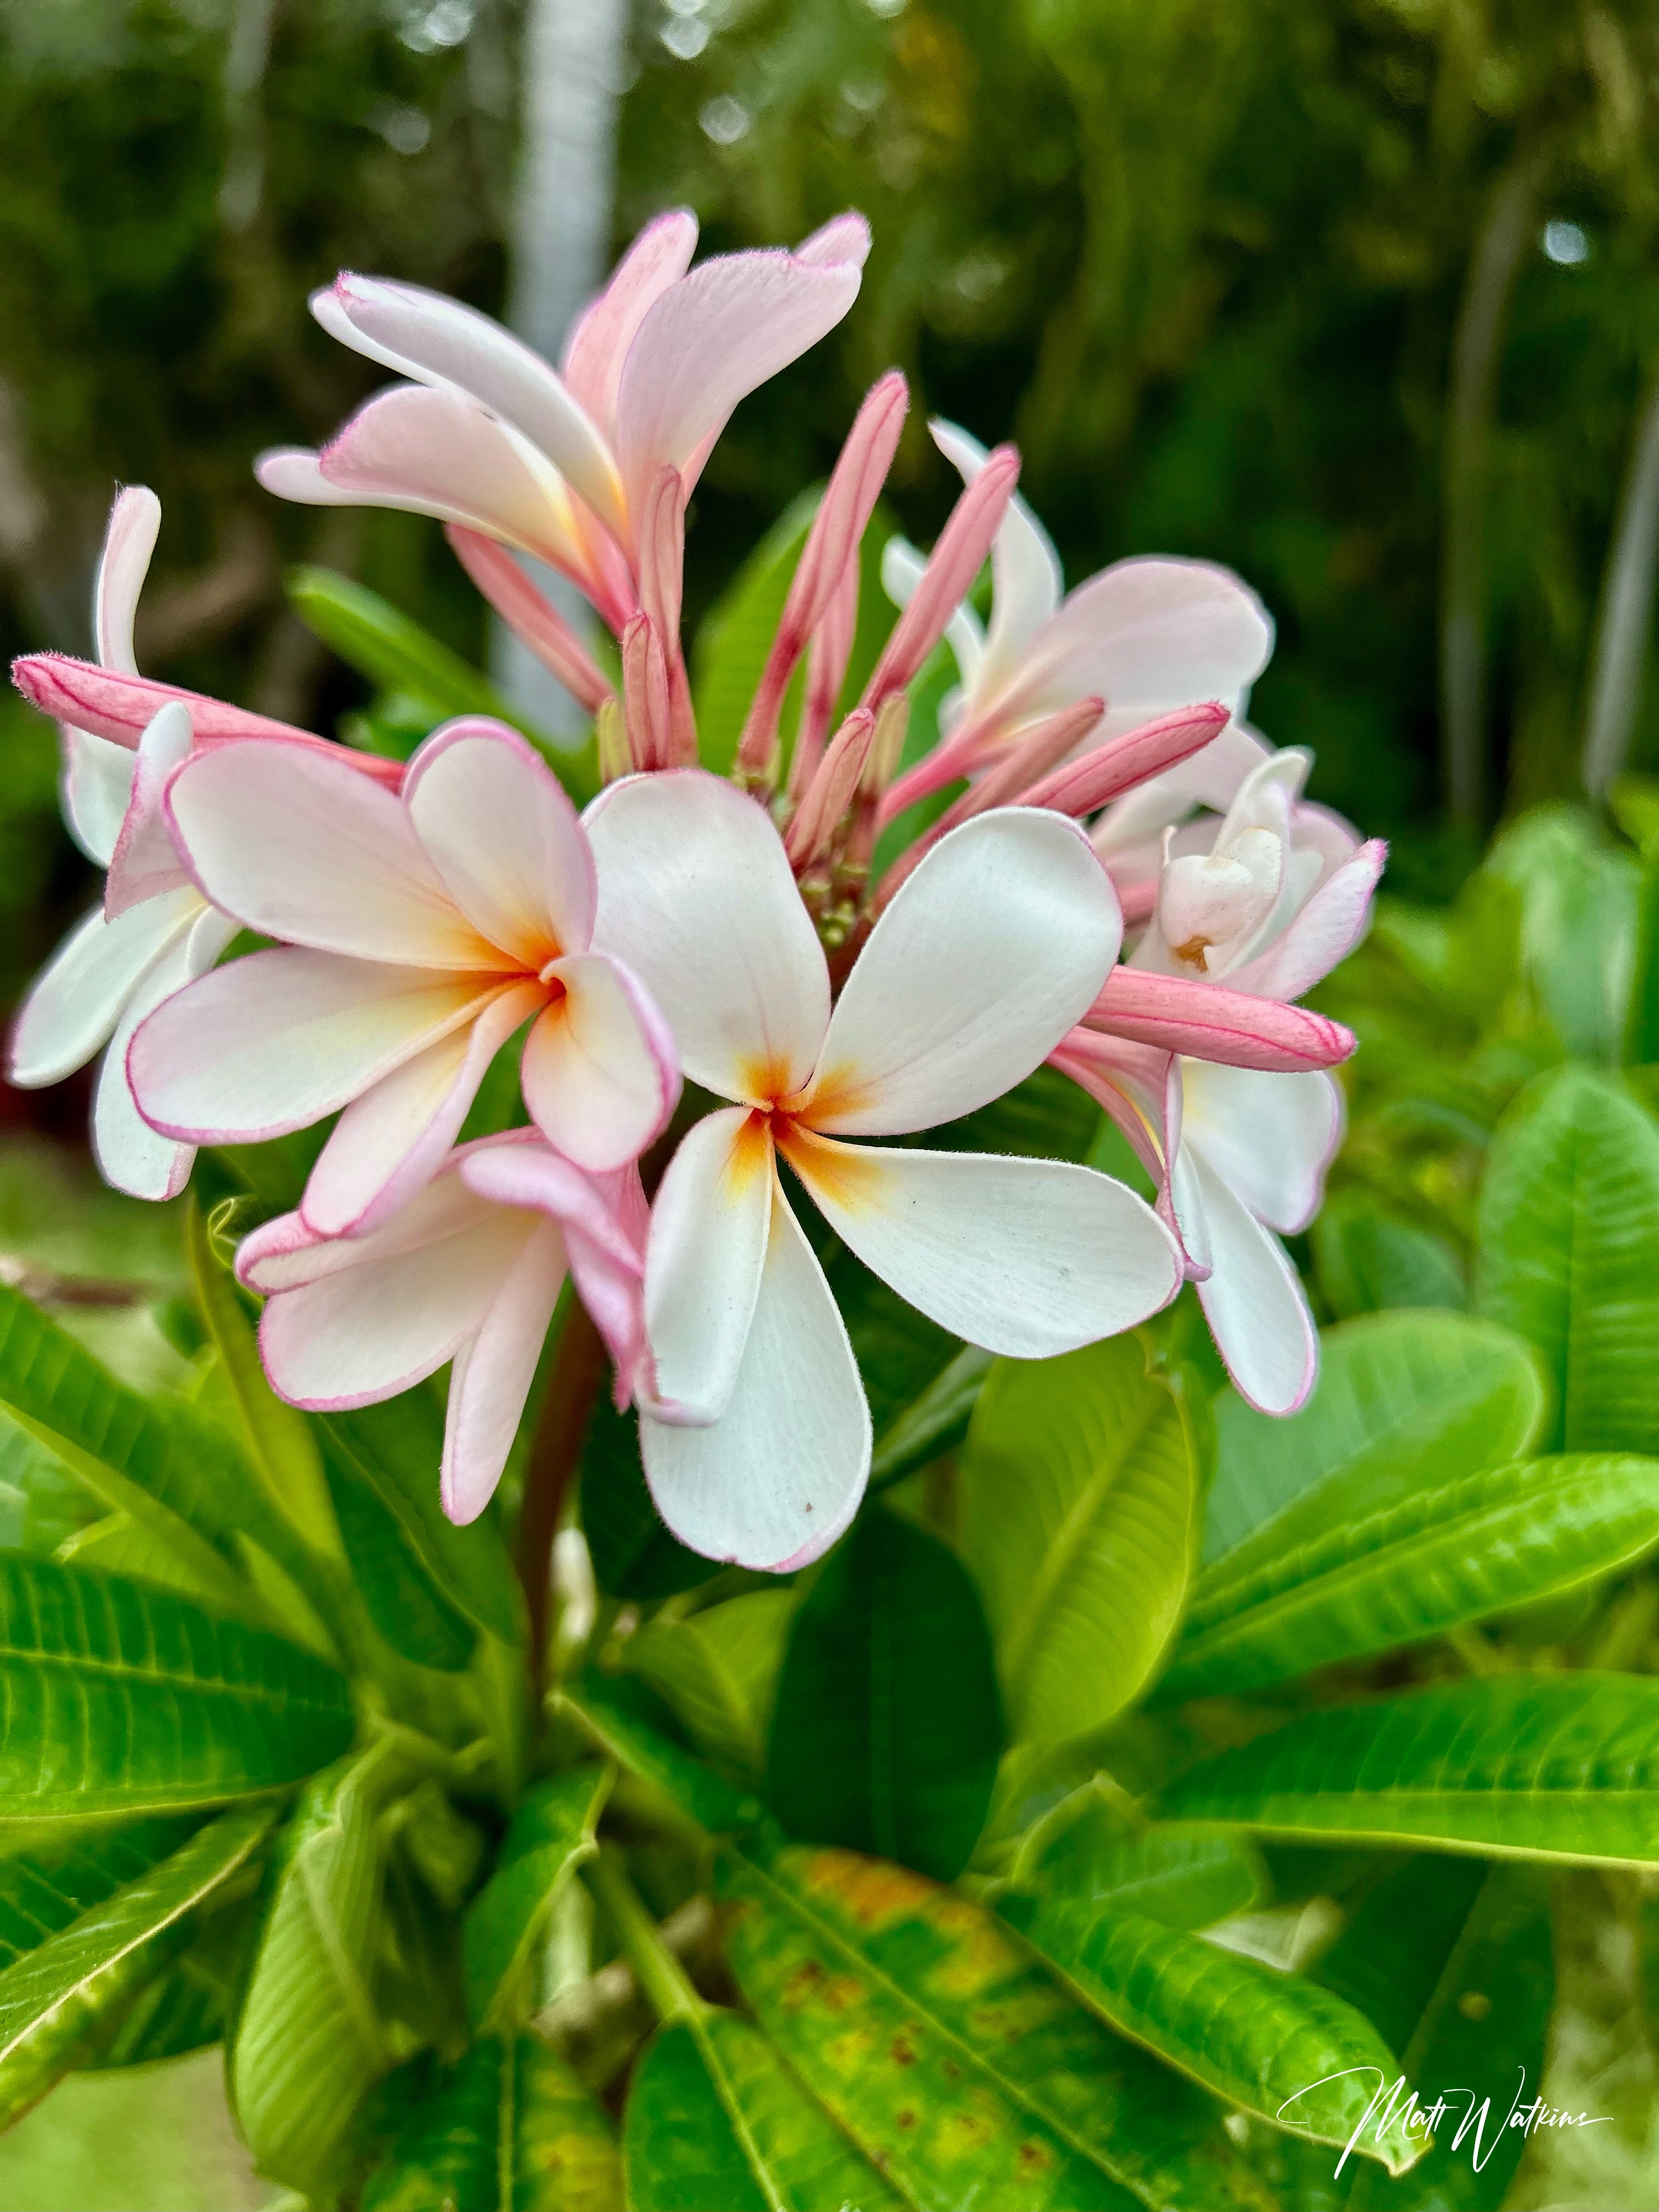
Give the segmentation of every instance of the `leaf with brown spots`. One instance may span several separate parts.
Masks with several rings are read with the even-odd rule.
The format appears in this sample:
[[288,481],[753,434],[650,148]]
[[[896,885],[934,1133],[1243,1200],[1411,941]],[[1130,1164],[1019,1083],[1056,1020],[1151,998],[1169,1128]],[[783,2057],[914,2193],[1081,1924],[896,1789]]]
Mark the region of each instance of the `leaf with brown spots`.
[[969,2201],[1005,2212],[1136,2212],[1144,2205],[1179,2212],[1264,2212],[1271,2200],[1219,2130],[1216,2106],[1200,2091],[1102,2027],[975,1903],[905,1869],[840,1851],[785,1848],[764,1863],[732,1855],[723,1863],[720,1893],[730,1909],[727,1956],[750,2007],[783,2056],[866,2154],[924,2212],[948,2212]]

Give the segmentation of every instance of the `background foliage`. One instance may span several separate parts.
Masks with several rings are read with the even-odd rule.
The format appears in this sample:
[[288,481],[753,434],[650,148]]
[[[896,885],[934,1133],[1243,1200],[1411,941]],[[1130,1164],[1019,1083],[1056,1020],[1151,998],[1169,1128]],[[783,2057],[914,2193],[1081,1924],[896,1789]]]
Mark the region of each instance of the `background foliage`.
[[[80,2068],[0,2151],[9,2200],[139,2205],[130,2158],[88,2179],[129,2082],[184,2099],[198,2171],[149,2202],[262,2203],[194,2075],[131,2063],[228,2039],[230,2105],[269,2174],[397,2205],[611,2201],[619,2152],[634,2203],[951,2202],[951,2176],[1006,2155],[1001,2202],[1428,2204],[1442,2154],[1396,2181],[1373,2162],[1331,2195],[1331,2154],[1271,2125],[1273,2084],[1383,2048],[1426,2085],[1469,2076],[1503,2048],[1613,2124],[1498,2162],[1462,2203],[1640,2203],[1654,2179],[1654,1930],[1650,1773],[1617,1763],[1657,1655],[1653,1533],[1656,676],[1644,661],[1632,776],[1596,811],[1577,788],[1591,659],[1619,495],[1659,355],[1655,21],[1644,6],[1507,0],[641,1],[623,106],[617,240],[661,205],[689,200],[711,249],[791,238],[852,202],[877,234],[860,305],[829,343],[738,412],[696,498],[688,603],[704,697],[742,696],[750,606],[775,587],[748,550],[829,460],[858,393],[890,362],[982,438],[1013,434],[1073,580],[1125,552],[1195,552],[1238,567],[1280,624],[1252,713],[1269,738],[1316,750],[1313,793],[1395,841],[1376,930],[1322,997],[1363,1038],[1330,1204],[1296,1253],[1328,1334],[1320,1397],[1288,1430],[1231,1397],[1188,1299],[1153,1332],[1038,1369],[997,1370],[898,1317],[844,1255],[830,1263],[866,1373],[890,1497],[805,1589],[706,1576],[651,1518],[625,1426],[595,1423],[581,1480],[597,1607],[566,1589],[562,1689],[544,1734],[525,1707],[506,1515],[459,1543],[429,1498],[429,1404],[307,1426],[264,1399],[207,1224],[102,1193],[81,1151],[85,1091],[3,1094],[0,1539],[12,1708],[87,1719],[76,1831],[30,1738],[9,1768],[0,1887],[0,2106],[11,2114]],[[303,293],[345,264],[502,304],[521,26],[507,0],[0,0],[0,643],[84,651],[88,576],[114,482],[152,483],[167,516],[138,643],[145,669],[324,728],[368,708],[392,744],[459,704],[475,679],[352,630],[283,574],[313,561],[353,575],[474,662],[484,649],[476,602],[428,525],[279,508],[251,484],[253,449],[325,434],[373,378],[303,316]],[[1483,495],[1486,817],[1448,820],[1437,681],[1455,333],[1499,196],[1523,172],[1536,198],[1496,362]],[[57,818],[51,731],[0,707],[1,988],[12,996],[89,896]],[[1121,1164],[1068,1092],[1036,1088],[996,1139]],[[883,2033],[890,2067],[859,2072],[817,1991],[903,1992]],[[890,488],[896,520],[925,542],[951,488],[916,421]],[[981,2006],[1021,2021],[1027,2071],[969,2046],[968,1957]],[[1382,1727],[1401,1816],[1356,1797],[1364,1729]],[[1577,1790],[1525,1761],[1540,1730],[1576,1750]],[[117,1712],[150,1712],[143,1773],[118,1753]],[[46,1662],[16,1625],[74,1619]],[[208,1206],[249,1167],[203,1164]]]

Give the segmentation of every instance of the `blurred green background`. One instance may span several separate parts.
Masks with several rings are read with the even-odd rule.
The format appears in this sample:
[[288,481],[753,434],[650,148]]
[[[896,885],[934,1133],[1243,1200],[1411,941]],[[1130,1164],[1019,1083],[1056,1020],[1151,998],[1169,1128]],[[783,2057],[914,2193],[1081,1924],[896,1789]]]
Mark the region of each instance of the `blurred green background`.
[[[665,205],[693,205],[708,251],[792,240],[848,204],[871,216],[876,243],[857,308],[830,341],[738,410],[693,505],[686,611],[693,627],[781,509],[828,465],[863,388],[896,362],[919,389],[889,495],[912,537],[932,537],[955,485],[922,429],[929,409],[1024,450],[1024,489],[1056,537],[1072,581],[1128,553],[1197,554],[1235,565],[1269,604],[1279,639],[1252,715],[1273,741],[1315,748],[1314,793],[1395,842],[1384,925],[1334,1000],[1366,1038],[1337,1204],[1304,1261],[1325,1318],[1367,1305],[1362,1273],[1403,1270],[1417,1303],[1458,1303],[1468,1212],[1486,1133],[1525,1075],[1562,1053],[1650,1064],[1652,969],[1636,927],[1659,824],[1650,787],[1623,782],[1612,826],[1583,808],[1587,737],[1596,792],[1656,766],[1653,533],[1659,514],[1659,13],[1649,0],[635,0],[599,106],[614,105],[613,245]],[[379,378],[311,324],[304,295],[343,265],[424,282],[500,313],[512,300],[529,26],[615,9],[621,0],[0,0],[0,643],[87,652],[89,582],[114,485],[153,484],[165,521],[137,639],[145,671],[326,731],[368,695],[287,605],[283,570],[321,561],[380,591],[471,658],[487,651],[483,614],[433,524],[283,507],[254,486],[248,461],[265,444],[319,440]],[[85,1078],[40,1095],[0,1090],[0,1263],[29,1288],[78,1283],[64,1316],[124,1372],[164,1384],[173,1356],[154,1316],[179,1270],[172,1224],[94,1188],[84,1159]],[[0,2200],[15,2208],[259,2203],[212,2099],[210,2065],[160,2096],[185,2172],[135,2160],[131,2100],[74,2084],[0,2147]],[[92,875],[58,827],[52,729],[10,701],[0,708],[0,1000],[9,1005],[92,894]],[[1547,800],[1508,836],[1470,877],[1493,829]]]

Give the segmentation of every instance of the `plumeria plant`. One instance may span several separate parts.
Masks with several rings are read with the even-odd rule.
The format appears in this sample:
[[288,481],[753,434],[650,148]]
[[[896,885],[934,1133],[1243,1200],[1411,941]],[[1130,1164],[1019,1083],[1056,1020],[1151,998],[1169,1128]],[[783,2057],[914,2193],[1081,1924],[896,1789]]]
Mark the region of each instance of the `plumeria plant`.
[[[1652,1686],[1570,1648],[1549,1661],[1470,1626],[1631,1568],[1653,1544],[1652,1120],[1610,1074],[1547,1070],[1499,1122],[1482,1174],[1473,1311],[1361,1311],[1322,1336],[1299,1263],[1340,1142],[1353,1028],[1303,1004],[1366,934],[1384,850],[1304,796],[1309,756],[1272,750],[1243,718],[1273,632],[1249,588],[1203,562],[1127,559],[1069,591],[1007,448],[930,425],[963,489],[928,554],[896,536],[879,504],[908,407],[896,372],[872,388],[823,493],[766,542],[687,653],[680,625],[688,500],[732,410],[853,308],[870,238],[850,215],[785,251],[693,260],[696,222],[677,212],[641,234],[552,367],[477,312],[405,284],[346,274],[311,303],[324,329],[395,376],[319,451],[267,453],[257,471],[276,496],[433,515],[477,587],[591,720],[584,747],[554,746],[403,617],[342,580],[301,578],[295,604],[387,693],[337,742],[143,676],[131,637],[161,512],[143,489],[118,495],[95,589],[95,660],[27,657],[15,680],[63,728],[64,812],[106,892],[33,988],[12,1032],[11,1080],[49,1085],[100,1054],[92,1142],[106,1181],[136,1200],[183,1200],[191,1291],[170,1313],[191,1387],[141,1398],[15,1289],[0,1290],[0,1416],[24,1486],[79,1499],[70,1534],[1,1557],[0,2112],[15,2118],[64,2073],[222,2044],[232,2112],[261,2169],[319,2207],[1191,2207],[1428,2202],[1426,2127],[1373,2124],[1371,2086],[1462,2062],[1440,1987],[1449,1954],[1482,1990],[1547,1971],[1547,1913],[1530,1863],[1650,1859]],[[1453,1899],[1378,1996],[1370,1930],[1413,1925],[1449,1852]],[[592,606],[591,632],[556,609],[521,557],[558,569]],[[1561,1147],[1576,1148],[1571,1221],[1538,1201]]]

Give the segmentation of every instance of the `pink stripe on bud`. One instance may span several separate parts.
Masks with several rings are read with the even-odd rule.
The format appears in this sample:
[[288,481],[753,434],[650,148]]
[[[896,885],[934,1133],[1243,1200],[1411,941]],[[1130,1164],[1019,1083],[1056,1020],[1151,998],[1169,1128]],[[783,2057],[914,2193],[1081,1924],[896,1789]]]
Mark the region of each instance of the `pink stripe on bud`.
[[396,787],[403,779],[404,763],[353,749],[183,688],[56,653],[22,656],[12,664],[12,680],[21,695],[45,714],[133,750],[159,708],[170,702],[182,702],[190,711],[195,750],[246,739],[276,739],[322,751],[373,778]]
[[860,703],[878,709],[886,697],[911,683],[942,635],[951,614],[968,595],[988,556],[1018,478],[1021,460],[1016,448],[1006,445],[996,447],[954,506],[908,604],[896,623]]
[[1345,1025],[1308,1010],[1193,979],[1153,975],[1121,966],[1115,969],[1084,1020],[1088,1027],[1159,1049],[1249,1069],[1290,1073],[1332,1067],[1349,1058],[1358,1041]]
[[1094,811],[1131,788],[1188,758],[1212,742],[1231,719],[1229,710],[1219,703],[1211,702],[1174,711],[1112,740],[1079,759],[1059,768],[1024,793],[1022,802],[1079,817]]
[[667,464],[654,475],[642,501],[638,532],[641,609],[651,621],[662,659],[667,703],[665,738],[659,732],[660,767],[696,765],[697,756],[696,733],[680,637],[683,592],[685,491],[679,468]]
[[890,371],[871,388],[849,432],[806,538],[738,749],[738,766],[751,775],[766,770],[776,744],[778,712],[799,658],[836,599],[850,568],[855,573],[860,542],[892,460],[908,410],[908,388],[901,372]]
[[833,834],[854,799],[875,740],[878,718],[866,708],[851,713],[826,750],[789,828],[785,842],[786,852],[798,875],[824,851]]
[[624,721],[635,769],[649,772],[672,765],[673,739],[670,708],[668,673],[661,644],[650,617],[641,611],[628,623],[622,637]]
[[809,642],[805,697],[791,763],[789,793],[797,799],[819,761],[842,688],[856,631],[860,580],[858,562],[849,563]]
[[594,714],[611,695],[611,685],[572,626],[524,572],[506,548],[496,541],[458,524],[447,526],[445,536],[472,583],[499,616],[588,713]]

